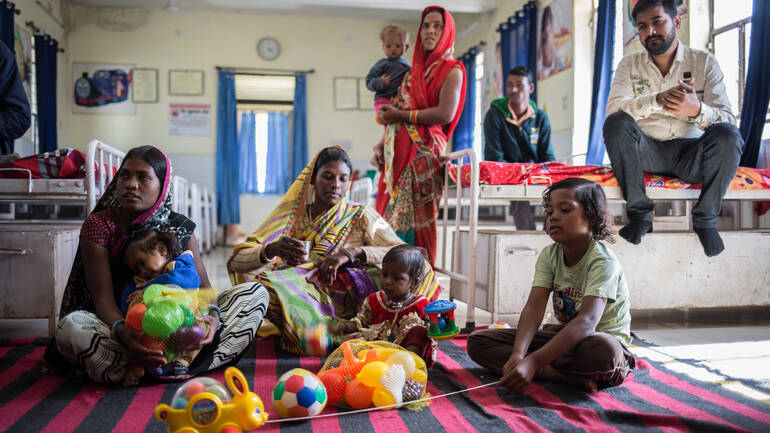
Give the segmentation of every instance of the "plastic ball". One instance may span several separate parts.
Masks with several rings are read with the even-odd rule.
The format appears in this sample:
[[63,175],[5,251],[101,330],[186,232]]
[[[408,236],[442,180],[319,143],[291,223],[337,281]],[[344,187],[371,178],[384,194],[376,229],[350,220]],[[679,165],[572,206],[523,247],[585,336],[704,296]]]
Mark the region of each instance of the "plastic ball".
[[385,362],[376,361],[366,364],[356,376],[357,380],[366,386],[373,387],[379,386],[379,380],[387,371],[389,367]]
[[308,327],[303,330],[303,334],[300,342],[304,353],[308,355],[322,357],[327,356],[333,345],[332,339],[328,332],[327,326],[323,323],[319,323]]
[[184,320],[184,314],[179,305],[172,301],[168,300],[161,300],[153,303],[148,307],[142,318],[142,329],[147,334],[158,337],[165,338],[180,328]]
[[162,300],[169,300],[181,306],[191,305],[192,297],[183,289],[177,286],[167,286],[159,284],[153,284],[146,288],[143,294],[143,303],[149,307],[156,302]]
[[145,347],[153,350],[164,351],[165,349],[165,343],[162,339],[147,334],[143,334],[140,338],[140,343]]
[[[394,405],[396,402],[394,398],[391,393],[384,388],[380,387],[375,389],[372,395],[372,403],[377,407],[382,407],[392,405]],[[391,407],[387,409],[392,409]]]
[[219,382],[211,378],[205,377],[200,377],[188,381],[178,388],[173,397],[172,402],[175,402],[184,400],[188,402],[193,397],[203,392],[208,392],[213,394],[219,398],[224,403],[230,402],[231,398],[229,393],[225,387]]
[[421,369],[416,369],[412,375],[407,378],[417,382],[421,382],[423,383],[427,381],[427,373]]
[[344,398],[347,381],[339,374],[332,372],[324,372],[318,375],[326,388],[329,404],[337,404]]
[[353,379],[347,385],[345,393],[345,401],[354,409],[364,409],[370,406],[374,389],[359,382],[357,379]]
[[184,317],[183,322],[181,326],[184,327],[191,327],[194,325],[195,321],[195,312],[190,307],[184,306],[180,308],[182,308],[184,315]]
[[440,316],[439,315],[437,322],[438,322],[438,326],[440,330],[444,330],[446,326],[446,322],[444,318]]
[[194,345],[205,338],[206,334],[206,329],[201,326],[194,325],[189,327],[183,327],[179,329],[168,338],[172,341],[177,348],[184,349]]
[[175,409],[184,409],[187,404],[188,400],[186,398],[182,397],[177,397],[173,400],[172,404],[172,408]]
[[241,431],[239,428],[232,426],[226,426],[221,429],[220,429],[218,433],[242,433],[242,429]]
[[312,416],[321,412],[327,403],[327,391],[322,381],[314,374],[304,369],[296,368],[287,372],[280,377],[273,390],[273,407],[281,418]]
[[187,383],[187,384],[182,387],[186,389],[185,394],[188,399],[206,390],[206,385],[202,381],[198,380],[194,380]]
[[126,320],[125,324],[130,328],[140,331],[142,330],[142,318],[147,308],[144,304],[135,304],[127,310]]
[[205,390],[205,392],[209,392],[209,393],[213,394],[223,401],[227,401],[229,399],[229,395],[228,393],[221,385],[217,384],[218,385],[214,385],[208,386]]
[[397,351],[392,354],[385,362],[389,366],[396,364],[401,365],[404,369],[407,377],[411,377],[414,372],[416,367],[416,363],[413,356],[409,353],[405,351]]

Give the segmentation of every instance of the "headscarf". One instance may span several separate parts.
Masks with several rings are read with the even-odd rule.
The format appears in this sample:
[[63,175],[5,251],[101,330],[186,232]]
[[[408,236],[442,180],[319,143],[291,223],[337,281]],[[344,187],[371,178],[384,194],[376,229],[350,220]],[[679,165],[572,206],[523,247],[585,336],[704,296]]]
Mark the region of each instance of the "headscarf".
[[[120,254],[125,243],[135,232],[147,230],[171,232],[176,236],[182,246],[186,246],[194,231],[195,224],[184,216],[171,211],[173,191],[171,182],[172,166],[167,156],[160,149],[154,148],[162,154],[165,160],[166,168],[165,178],[161,180],[162,187],[158,198],[152,206],[142,213],[129,224],[127,231],[122,233],[118,241],[109,248],[109,255],[111,259],[117,258]],[[63,316],[73,311],[79,310],[96,311],[85,278],[85,270],[80,251],[78,249],[65,290],[60,315]],[[118,176],[115,175],[94,208],[91,214],[106,210],[119,208],[117,189]],[[119,173],[126,161],[124,158],[117,173]]]
[[[446,77],[453,68],[459,66],[463,72],[463,78],[458,109],[450,123],[442,126],[445,137],[450,136],[459,120],[464,102],[466,85],[465,72],[462,62],[453,58],[455,38],[455,23],[451,14],[441,6],[429,6],[423,10],[416,40],[416,45],[413,55],[412,68],[405,77],[402,92],[406,94],[409,99],[408,104],[411,109],[423,109],[438,106],[440,91]],[[421,40],[422,27],[427,14],[434,11],[438,11],[442,13],[444,20],[444,26],[442,35],[433,51],[427,56]]]
[[[277,206],[257,230],[249,236],[246,240],[235,247],[231,259],[240,251],[244,249],[268,244],[277,240],[285,235],[312,241],[313,245],[311,255],[322,258],[329,254],[337,252],[345,243],[354,224],[362,214],[364,206],[347,202],[346,195],[336,204],[322,214],[316,217],[309,228],[303,233],[295,233],[297,221],[301,218],[308,206],[315,202],[315,189],[311,182],[317,158],[326,149],[321,149],[306,166],[298,176]],[[235,284],[241,283],[249,280],[245,274],[230,272],[231,281]],[[283,266],[281,260],[274,260],[270,263],[273,268]],[[313,267],[315,263],[300,265],[306,267]],[[344,193],[350,188],[349,182]]]

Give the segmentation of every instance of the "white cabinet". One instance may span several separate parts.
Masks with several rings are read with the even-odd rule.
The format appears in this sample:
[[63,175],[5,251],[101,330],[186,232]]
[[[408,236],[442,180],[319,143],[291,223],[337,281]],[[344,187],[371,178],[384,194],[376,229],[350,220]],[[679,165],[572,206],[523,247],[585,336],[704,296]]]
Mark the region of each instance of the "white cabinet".
[[54,335],[64,290],[78,246],[80,225],[67,225],[61,226],[4,224],[0,229],[0,319],[49,319],[49,337]]
[[[630,292],[631,310],[679,308],[695,308],[770,305],[770,231],[729,231],[721,233],[726,248],[721,254],[710,258],[705,256],[696,235],[690,232],[649,233],[639,245],[632,245],[616,235],[616,243],[610,245],[623,267]],[[525,305],[533,279],[536,260],[542,249],[551,244],[552,240],[542,232],[527,232],[478,230],[476,306],[492,313],[492,322],[498,321],[498,315],[519,315]],[[469,236],[467,229],[460,232],[455,251],[459,273],[467,275],[469,267]],[[450,285],[450,297],[464,302],[468,301],[468,290],[464,283],[452,281]]]

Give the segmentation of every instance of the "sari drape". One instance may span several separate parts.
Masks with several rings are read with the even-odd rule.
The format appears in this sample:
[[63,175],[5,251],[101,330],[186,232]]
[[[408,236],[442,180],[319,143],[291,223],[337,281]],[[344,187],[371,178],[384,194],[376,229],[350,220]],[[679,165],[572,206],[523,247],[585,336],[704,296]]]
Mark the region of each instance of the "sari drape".
[[[419,110],[437,106],[442,85],[453,68],[460,68],[463,77],[458,107],[451,121],[443,125],[424,125],[407,122],[388,125],[384,142],[385,163],[380,178],[376,203],[377,212],[381,213],[405,242],[422,247],[427,251],[431,265],[435,263],[436,253],[436,224],[442,189],[442,171],[440,158],[461,114],[465,96],[465,71],[461,62],[453,58],[455,34],[455,23],[450,13],[441,7],[431,6],[423,11],[413,58],[413,67],[404,78],[397,100],[398,108],[408,110]],[[422,23],[428,13],[435,10],[441,11],[444,17],[444,29],[435,49],[427,55],[421,42]]]
[[[380,269],[374,265],[358,263],[341,267],[335,280],[330,286],[316,278],[316,267],[327,255],[336,253],[344,246],[352,229],[360,221],[364,211],[364,205],[349,202],[344,198],[303,228],[298,223],[315,199],[315,192],[310,180],[318,155],[317,153],[300,174],[276,208],[256,231],[234,249],[231,259],[240,251],[249,248],[264,246],[286,235],[300,240],[313,242],[309,262],[296,266],[288,266],[279,258],[272,259],[267,265],[247,273],[233,272],[228,264],[231,279],[234,284],[249,281],[258,281],[266,287],[271,295],[267,318],[280,330],[282,346],[293,353],[301,353],[300,339],[302,331],[310,325],[332,318],[351,319],[367,296],[381,289],[380,280]],[[431,268],[427,266],[426,277],[417,292],[432,300],[440,293],[440,287]]]

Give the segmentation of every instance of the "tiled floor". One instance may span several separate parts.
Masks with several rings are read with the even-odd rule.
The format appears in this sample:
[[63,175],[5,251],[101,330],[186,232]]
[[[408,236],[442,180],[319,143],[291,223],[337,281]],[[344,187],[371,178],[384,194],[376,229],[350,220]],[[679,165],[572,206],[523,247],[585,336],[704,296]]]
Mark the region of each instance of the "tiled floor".
[[[770,387],[770,328],[770,308],[750,308],[737,310],[723,309],[688,311],[677,310],[658,312],[634,312],[631,330],[642,340],[657,346],[652,348],[640,348],[632,349],[639,355],[675,364],[675,359],[688,362],[676,364],[682,371],[710,381],[730,383],[728,379],[748,379],[762,383]],[[45,336],[47,332],[47,322],[38,320],[18,320],[14,321],[0,320],[0,338],[15,338]],[[232,250],[228,247],[219,247],[203,257],[211,283],[216,287],[225,287],[230,284],[226,269],[226,262]],[[457,301],[456,322],[461,326],[465,324],[467,315],[467,305]],[[491,317],[488,312],[476,309],[476,325],[490,324]],[[739,390],[762,400],[770,401],[770,396],[748,389]],[[702,368],[691,368],[691,363]]]

